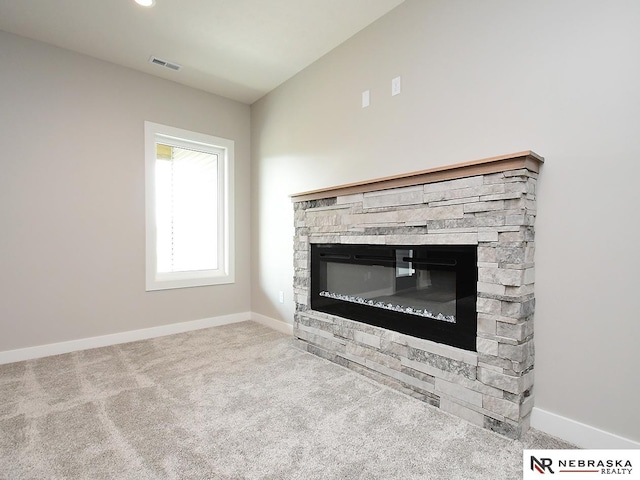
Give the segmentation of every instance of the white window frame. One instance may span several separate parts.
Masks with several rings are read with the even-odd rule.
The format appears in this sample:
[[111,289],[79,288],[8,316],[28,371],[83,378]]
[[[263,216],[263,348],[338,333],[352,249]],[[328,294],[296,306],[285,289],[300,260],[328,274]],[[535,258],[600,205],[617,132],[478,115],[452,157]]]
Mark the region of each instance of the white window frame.
[[[145,121],[145,156],[146,242],[146,291],[150,291],[235,283],[233,183],[234,141],[218,137]],[[195,147],[203,151],[216,150],[224,152],[218,163],[218,209],[217,213],[218,227],[218,268],[214,270],[186,271],[182,272],[157,272],[155,186],[156,142],[165,142],[177,146]]]

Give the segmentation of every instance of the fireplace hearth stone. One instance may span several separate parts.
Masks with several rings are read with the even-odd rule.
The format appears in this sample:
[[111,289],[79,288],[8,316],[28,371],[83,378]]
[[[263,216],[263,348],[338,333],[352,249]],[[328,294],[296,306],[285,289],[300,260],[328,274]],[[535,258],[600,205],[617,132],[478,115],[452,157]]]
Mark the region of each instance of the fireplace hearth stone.
[[[534,246],[535,196],[538,167],[543,159],[530,152],[519,154],[465,164],[464,172],[448,166],[445,171],[455,170],[460,177],[439,181],[438,171],[428,171],[426,176],[411,174],[409,180],[426,182],[376,190],[381,184],[375,181],[363,185],[363,191],[352,193],[354,185],[318,193],[295,196],[294,287],[296,306],[294,333],[300,348],[344,366],[483,427],[513,438],[519,438],[528,428],[533,402],[533,382]],[[310,301],[310,244],[429,245],[477,245],[477,325],[476,352],[464,350],[341,317],[313,310]],[[490,165],[489,173],[465,168],[470,164]],[[511,160],[517,156],[523,162],[514,164]]]

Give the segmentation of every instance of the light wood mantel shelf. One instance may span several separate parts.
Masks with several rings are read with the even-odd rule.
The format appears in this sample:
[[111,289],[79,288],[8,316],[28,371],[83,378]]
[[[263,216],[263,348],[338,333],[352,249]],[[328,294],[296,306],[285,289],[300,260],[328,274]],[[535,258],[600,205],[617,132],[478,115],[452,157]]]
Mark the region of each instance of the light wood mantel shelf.
[[352,183],[294,194],[290,196],[293,202],[313,200],[401,187],[418,185],[473,176],[525,168],[538,174],[540,165],[544,162],[544,158],[531,151],[524,151],[516,153],[477,160],[398,175],[380,178],[356,183]]

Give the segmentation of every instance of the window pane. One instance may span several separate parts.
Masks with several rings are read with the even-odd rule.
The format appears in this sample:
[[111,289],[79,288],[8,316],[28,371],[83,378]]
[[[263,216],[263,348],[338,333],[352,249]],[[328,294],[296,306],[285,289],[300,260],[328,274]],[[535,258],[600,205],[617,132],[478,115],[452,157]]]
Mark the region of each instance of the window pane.
[[155,174],[157,246],[157,271],[161,273],[204,270],[214,270],[218,268],[217,250],[218,236],[217,220],[218,210],[218,155],[158,143]]

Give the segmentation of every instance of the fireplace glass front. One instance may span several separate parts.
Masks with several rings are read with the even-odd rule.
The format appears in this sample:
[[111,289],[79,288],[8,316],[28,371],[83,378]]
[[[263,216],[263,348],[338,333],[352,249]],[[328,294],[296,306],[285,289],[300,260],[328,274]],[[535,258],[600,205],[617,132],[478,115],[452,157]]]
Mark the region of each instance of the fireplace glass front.
[[311,305],[312,309],[465,349],[475,351],[476,335],[477,257],[476,246],[400,246],[321,244],[311,244]]

